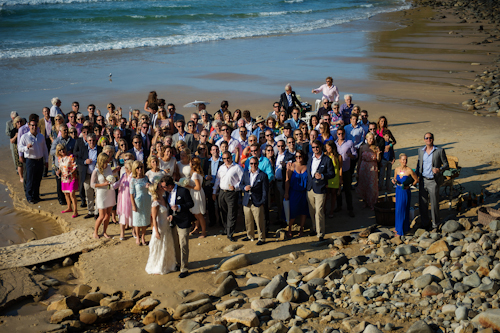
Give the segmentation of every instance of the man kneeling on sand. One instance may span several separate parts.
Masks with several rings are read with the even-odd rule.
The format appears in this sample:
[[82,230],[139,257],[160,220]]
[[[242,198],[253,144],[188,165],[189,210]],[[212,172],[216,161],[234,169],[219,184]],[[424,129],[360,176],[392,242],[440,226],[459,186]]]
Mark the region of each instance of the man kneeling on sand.
[[190,210],[194,205],[194,203],[189,190],[175,184],[172,177],[168,176],[161,177],[160,183],[162,187],[166,192],[164,198],[170,209],[169,216],[171,212],[173,217],[171,225],[176,255],[177,269],[178,269],[180,263],[180,272],[179,277],[183,278],[189,275],[188,268],[189,244],[189,232],[192,222],[196,221],[196,219]]

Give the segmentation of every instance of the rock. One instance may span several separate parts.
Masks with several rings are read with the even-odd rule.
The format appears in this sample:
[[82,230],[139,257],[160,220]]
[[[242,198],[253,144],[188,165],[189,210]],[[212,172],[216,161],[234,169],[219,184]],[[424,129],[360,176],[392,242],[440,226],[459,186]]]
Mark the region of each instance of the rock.
[[79,298],[75,296],[68,296],[61,300],[52,303],[47,307],[47,311],[58,310],[70,309],[74,311],[77,311],[81,309],[81,303]]
[[445,251],[449,251],[449,248],[447,243],[443,240],[439,240],[431,244],[429,248],[427,249],[426,254],[431,255],[433,255],[437,253]]
[[106,320],[106,319],[111,317],[114,313],[115,312],[108,307],[106,306],[95,306],[97,307],[92,307],[84,309],[79,311],[80,317],[80,321],[85,324],[89,325],[97,322],[101,322]]
[[57,311],[54,314],[53,313],[50,319],[50,323],[55,324],[57,324],[63,321],[68,319],[73,316],[73,310],[69,309],[66,309]]
[[241,244],[231,244],[227,246],[223,249],[224,252],[229,253],[236,251],[244,246]]
[[57,286],[61,284],[61,282],[59,280],[51,278],[51,279],[46,280],[42,282],[43,284],[44,285],[50,287]]
[[240,304],[244,302],[244,300],[240,298],[233,298],[220,303],[216,304],[216,309],[220,311],[225,311],[232,308],[237,304]]
[[422,297],[427,297],[441,294],[443,290],[441,286],[433,284],[432,284],[425,287],[422,292]]
[[180,321],[179,321],[176,326],[175,326],[178,331],[182,333],[190,333],[195,330],[199,328],[200,328],[200,324],[197,322],[193,320],[189,319],[184,319]]
[[343,265],[348,262],[348,261],[347,257],[343,254],[339,254],[339,255],[329,258],[323,260],[320,264],[320,266],[325,263],[328,263],[329,267],[330,265],[330,270],[332,271],[336,269],[341,267]]
[[249,278],[246,283],[246,286],[265,286],[272,280],[266,279],[268,278],[258,277],[253,276]]
[[490,230],[495,231],[500,230],[500,220],[494,220],[490,222],[489,225]]
[[186,314],[190,312],[192,312],[208,304],[212,304],[209,298],[203,298],[194,301],[178,305],[173,315],[173,319],[179,320],[180,319]]
[[84,284],[79,284],[81,285],[77,285],[73,291],[73,294],[77,297],[82,298],[89,293],[92,288],[92,287],[89,286]]
[[133,308],[132,307],[131,313],[141,313],[145,311],[150,311],[154,309],[160,302],[158,300],[154,299],[151,297],[147,297],[138,301]]
[[[46,280],[45,276],[36,274],[29,269],[22,267],[6,269],[0,271],[0,281],[2,281],[0,288],[0,311],[8,307],[12,304],[27,298],[33,298],[38,301],[44,294],[47,289],[48,288],[41,283],[41,280]],[[7,252],[3,253],[5,262],[0,262],[3,264],[8,261],[6,258],[11,255]],[[58,325],[52,325],[46,324],[54,327]]]
[[256,310],[260,308],[270,308],[274,307],[275,302],[271,299],[256,299],[251,302],[251,309]]
[[388,284],[392,282],[396,274],[396,272],[390,272],[384,275],[376,275],[369,278],[369,282],[373,284]]
[[278,322],[267,329],[262,333],[285,333],[287,332],[287,328],[280,322]]
[[63,267],[67,267],[73,265],[73,260],[71,258],[67,257],[63,262],[62,265]]
[[304,331],[300,328],[297,326],[293,326],[286,332],[289,333],[303,333]]
[[462,320],[466,320],[468,317],[468,311],[467,307],[463,306],[459,306],[455,311],[455,317],[456,321],[460,322]]
[[366,327],[363,332],[364,333],[382,333],[376,326],[369,324],[371,325],[366,326]]
[[420,320],[416,322],[405,332],[408,333],[434,333],[430,326],[424,321],[422,320]]
[[433,261],[434,259],[434,257],[430,255],[424,254],[426,255],[422,255],[414,262],[413,266],[416,268],[423,266],[428,263]]
[[150,323],[142,328],[145,332],[150,333],[162,333],[163,331],[162,327],[155,323]]
[[272,280],[266,286],[266,287],[261,290],[261,297],[266,298],[275,298],[282,289],[287,286],[285,279],[281,275],[277,274],[279,275],[274,276]]
[[221,297],[231,293],[232,290],[239,288],[239,287],[236,281],[233,276],[228,276],[219,286],[213,293],[212,295],[216,297]]
[[402,271],[397,272],[392,282],[395,283],[405,281],[411,278],[411,274],[410,271],[406,270],[402,270]]
[[384,331],[390,331],[394,330],[395,326],[394,324],[389,322],[390,323],[387,323],[384,327]]
[[407,255],[418,252],[417,248],[415,246],[411,245],[400,245],[395,249],[394,253],[397,257]]
[[413,280],[413,286],[418,289],[422,289],[424,288],[432,282],[432,275],[428,274],[425,274]]
[[100,301],[107,296],[106,294],[98,292],[92,292],[85,295],[85,296],[81,302],[82,306],[85,307],[93,307],[98,306],[100,305]]
[[220,270],[222,271],[237,270],[237,269],[251,265],[249,258],[246,254],[237,254],[237,255],[224,259],[219,265]]
[[442,227],[442,231],[446,233],[452,233],[458,230],[459,230],[460,226],[461,226],[457,221],[453,220],[448,220]]
[[304,305],[300,305],[296,310],[296,315],[303,319],[306,319],[314,317],[315,315],[313,312]]
[[318,278],[323,278],[327,276],[331,271],[330,266],[328,263],[323,263],[315,269],[310,273],[303,278],[302,281],[307,282],[313,279]]
[[104,306],[109,306],[110,303],[115,302],[121,299],[120,298],[118,295],[114,295],[116,296],[111,296],[105,297],[100,300],[99,305]]
[[271,317],[276,320],[286,321],[292,317],[291,311],[292,309],[291,304],[288,302],[278,305],[272,312]]
[[223,319],[230,323],[239,323],[248,327],[258,327],[260,322],[254,310],[250,309],[238,309],[240,310],[235,310],[227,313],[223,315]]
[[434,266],[431,265],[424,269],[425,270],[421,273],[424,275],[424,274],[428,274],[432,276],[435,279],[441,280],[444,279],[444,275],[443,273],[438,267]]
[[227,331],[226,327],[222,325],[218,324],[214,325],[206,325],[197,329],[196,329],[190,333],[226,333]]
[[463,278],[462,283],[473,288],[479,287],[480,283],[481,285],[481,280],[478,274],[476,273],[474,273],[470,275]]
[[500,280],[500,264],[498,264],[489,272],[488,277],[491,279]]
[[133,327],[133,328],[124,329],[118,332],[121,333],[143,333],[147,332],[145,331],[141,328],[137,327]]
[[120,311],[133,307],[135,302],[131,299],[126,299],[128,300],[121,300],[114,302],[111,303],[107,306],[110,308],[114,311]]
[[292,286],[288,285],[278,293],[277,297],[276,297],[279,302],[282,303],[290,302],[294,302],[299,299],[299,291]]
[[144,317],[143,322],[144,325],[148,325],[152,323],[155,323],[159,325],[164,325],[168,322],[170,321],[171,317],[169,312],[165,310],[161,309],[156,309],[150,312]]
[[355,284],[360,284],[366,281],[366,279],[367,281],[369,276],[364,274],[358,274],[354,273],[354,274],[349,275],[346,280],[345,283],[347,286],[351,286]]
[[378,244],[382,238],[387,239],[390,237],[385,233],[381,232],[376,232],[374,233],[373,233],[368,236],[368,240],[375,244]]
[[453,314],[454,315],[457,308],[456,305],[451,304],[447,304],[442,306],[441,312],[445,315],[449,315]]
[[482,327],[487,328],[491,328],[496,331],[500,331],[500,309],[490,309],[479,314],[472,319],[472,322],[479,323]]
[[215,279],[214,277],[214,282],[215,284],[219,284],[223,282],[228,276],[231,276],[236,277],[235,274],[231,271],[225,271],[216,275]]

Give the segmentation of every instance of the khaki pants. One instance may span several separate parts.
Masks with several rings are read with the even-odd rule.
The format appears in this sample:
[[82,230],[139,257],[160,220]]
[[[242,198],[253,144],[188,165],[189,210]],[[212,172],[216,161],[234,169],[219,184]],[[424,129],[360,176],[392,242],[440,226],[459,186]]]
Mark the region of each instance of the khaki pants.
[[325,220],[324,207],[326,200],[326,194],[316,194],[313,190],[309,190],[307,194],[308,203],[309,207],[309,212],[311,217],[313,230],[316,231],[318,237],[324,237],[325,233]]
[[90,183],[91,175],[87,173],[85,178],[84,185],[84,189],[86,194],[86,198],[88,213],[91,214],[98,215],[98,210],[95,204],[95,190],[91,187]]
[[180,272],[188,272],[189,243],[189,228],[180,228],[176,226],[172,229],[172,233],[174,241],[176,260],[177,265],[181,264],[180,265]]
[[254,239],[254,222],[257,226],[258,236],[258,240],[265,241],[265,236],[264,231],[265,231],[264,208],[264,204],[259,207],[252,205],[249,207],[244,206],[243,209],[245,218],[245,222],[247,233],[248,238]]

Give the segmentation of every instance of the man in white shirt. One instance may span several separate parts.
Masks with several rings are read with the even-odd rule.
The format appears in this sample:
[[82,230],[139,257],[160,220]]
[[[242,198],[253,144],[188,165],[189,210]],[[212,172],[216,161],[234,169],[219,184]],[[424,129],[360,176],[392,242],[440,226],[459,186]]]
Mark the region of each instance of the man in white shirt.
[[218,200],[221,219],[224,228],[228,239],[232,242],[236,241],[233,237],[234,232],[237,219],[238,209],[239,185],[243,176],[243,171],[241,167],[233,162],[232,157],[230,152],[227,151],[223,153],[222,157],[224,164],[220,166],[217,175],[213,189],[213,200],[217,201],[217,192],[219,192],[219,196]]
[[23,153],[26,161],[26,176],[25,180],[26,184],[25,193],[27,201],[32,204],[36,204],[41,200],[39,191],[44,169],[48,162],[48,152],[44,135],[38,132],[38,126],[37,121],[31,120],[29,123],[29,132],[24,134],[21,138],[18,144],[18,150]]
[[275,168],[275,190],[277,210],[278,213],[277,220],[279,223],[281,220],[281,214],[283,210],[284,185],[284,183],[286,180],[286,161],[287,153],[285,150],[285,141],[281,140],[277,142],[276,147],[278,151],[276,155],[276,160],[274,168]]
[[239,141],[231,137],[231,133],[230,128],[228,125],[222,125],[221,130],[223,136],[216,143],[216,145],[220,148],[221,143],[225,140],[228,144],[228,150],[232,155],[237,149],[241,154]]

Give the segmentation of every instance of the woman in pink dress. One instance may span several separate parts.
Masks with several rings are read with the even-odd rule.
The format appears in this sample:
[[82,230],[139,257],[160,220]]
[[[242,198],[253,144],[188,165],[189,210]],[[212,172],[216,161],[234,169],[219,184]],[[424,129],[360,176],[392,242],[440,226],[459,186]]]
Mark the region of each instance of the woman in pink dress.
[[375,142],[374,134],[368,133],[366,137],[367,144],[361,146],[359,155],[358,174],[358,185],[355,192],[365,201],[365,207],[368,207],[373,210],[378,197],[378,169],[377,165],[381,158],[381,152]]
[[60,213],[74,212],[73,213],[72,217],[75,218],[78,216],[76,194],[78,187],[77,168],[75,160],[72,154],[67,155],[65,147],[63,144],[58,144],[56,147],[56,156],[58,159],[59,169],[56,173],[58,177],[61,177],[61,190],[65,195],[68,208]]
[[[124,171],[120,178],[119,183],[117,203],[117,214],[119,215],[120,233],[120,240],[124,240],[124,234],[125,230],[132,227],[132,216],[130,192],[130,188],[129,184],[132,177],[132,170],[133,160],[127,160],[123,166]],[[134,236],[134,232],[132,232]]]

